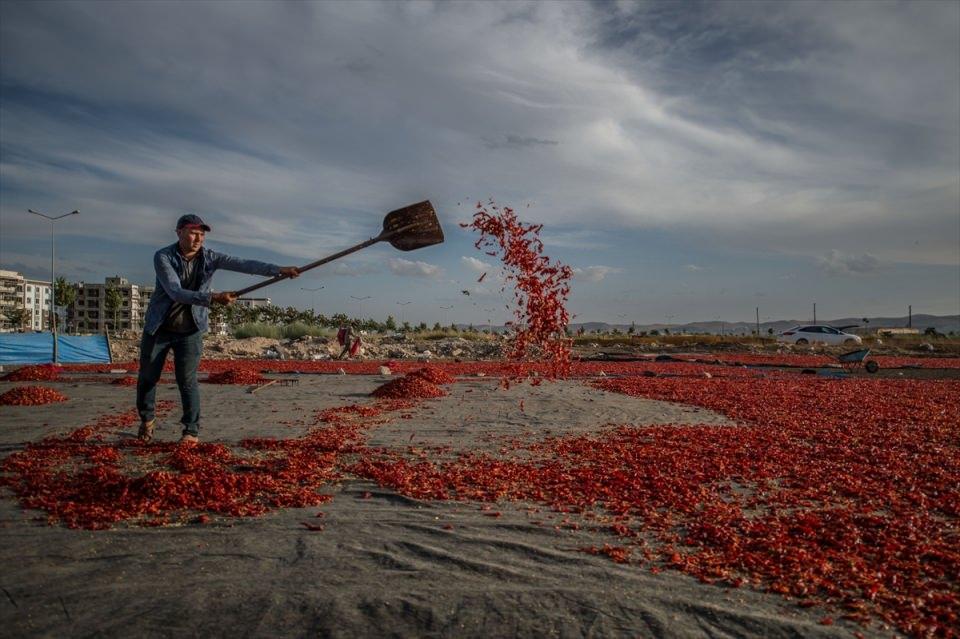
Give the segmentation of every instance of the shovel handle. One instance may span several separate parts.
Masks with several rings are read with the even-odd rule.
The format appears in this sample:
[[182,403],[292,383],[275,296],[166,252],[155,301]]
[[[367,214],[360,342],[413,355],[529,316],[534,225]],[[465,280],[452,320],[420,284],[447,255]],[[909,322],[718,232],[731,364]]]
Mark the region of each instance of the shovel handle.
[[[394,236],[407,231],[417,226],[416,224],[411,224],[388,232],[384,232],[376,237],[367,240],[361,243],[326,257],[310,263],[298,268],[300,273],[307,271],[345,256],[370,246],[381,241],[387,240]],[[289,276],[281,274],[242,289],[233,292],[235,296],[240,297],[254,291],[285,279],[289,279]]]

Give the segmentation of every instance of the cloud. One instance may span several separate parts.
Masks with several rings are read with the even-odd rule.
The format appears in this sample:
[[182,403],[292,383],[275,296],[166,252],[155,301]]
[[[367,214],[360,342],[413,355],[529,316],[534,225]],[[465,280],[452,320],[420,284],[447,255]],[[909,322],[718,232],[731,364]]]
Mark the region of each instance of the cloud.
[[466,256],[461,256],[461,263],[470,269],[478,273],[486,272],[493,268],[492,265],[474,257]]
[[391,258],[389,261],[389,268],[393,274],[406,277],[433,278],[442,274],[442,269],[438,266],[420,261],[412,261],[401,258]]
[[684,269],[688,271],[695,272],[700,271],[704,269],[704,268],[705,267],[694,264],[688,264],[684,266]]
[[599,265],[595,265],[582,268],[573,268],[574,278],[582,281],[591,282],[599,282],[606,278],[608,274],[624,272],[622,268]]
[[[955,251],[959,141],[957,3],[860,4],[824,2],[814,13],[795,3],[777,3],[759,15],[750,4],[648,3],[440,3],[244,3],[225,12],[217,3],[112,3],[104,11],[82,3],[3,3],[0,39],[4,95],[2,119],[4,207],[55,205],[53,193],[68,193],[104,221],[105,239],[127,239],[188,208],[210,212],[236,245],[263,242],[272,250],[305,257],[317,243],[335,244],[330,232],[347,213],[356,229],[336,228],[347,238],[368,232],[375,214],[440,190],[456,201],[465,194],[538,202],[539,222],[582,226],[584,219],[614,230],[661,228],[718,232],[721,241],[812,253],[838,233],[851,234],[850,253],[867,250],[886,259],[899,249],[900,231],[923,228],[924,259],[948,265]],[[865,223],[890,229],[867,244],[854,236]],[[527,154],[499,150],[550,149],[531,163]],[[824,210],[837,211],[824,227]]]
[[[385,212],[430,197],[448,231],[459,201],[536,202],[524,219],[545,224],[543,236],[551,256],[569,249],[574,263],[613,262],[616,248],[683,237],[688,262],[719,270],[727,252],[754,266],[784,256],[794,271],[830,247],[846,256],[870,255],[884,264],[920,263],[957,270],[960,227],[960,116],[960,5],[953,3],[816,3],[767,3],[759,13],[751,3],[603,2],[533,3],[470,2],[140,3],[1,2],[0,7],[0,157],[0,255],[43,242],[46,229],[26,217],[25,208],[82,213],[58,230],[58,254],[95,243],[112,256],[118,246],[172,241],[171,225],[182,212],[195,211],[215,227],[209,242],[262,249],[282,263],[301,263],[354,244],[376,232]],[[436,263],[452,273],[464,270],[456,230]],[[936,300],[956,291],[956,276],[938,279]],[[140,268],[138,258],[116,257],[118,271]]]
[[824,256],[818,258],[818,266],[826,273],[832,275],[857,275],[875,272],[880,268],[881,264],[880,260],[874,256],[866,253],[859,255],[848,255],[834,249],[830,251]]
[[320,276],[327,275],[338,276],[355,277],[379,272],[380,270],[376,265],[365,263],[338,263],[329,268],[320,272]]
[[595,250],[609,248],[612,242],[597,231],[585,229],[584,230],[576,229],[557,230],[556,226],[549,229],[544,229],[541,235],[541,239],[546,247],[552,248],[591,249]]
[[539,146],[555,146],[559,144],[557,140],[541,139],[534,137],[525,137],[511,134],[503,136],[503,139],[484,139],[485,146],[490,149],[498,149],[502,148],[513,149],[518,149]]

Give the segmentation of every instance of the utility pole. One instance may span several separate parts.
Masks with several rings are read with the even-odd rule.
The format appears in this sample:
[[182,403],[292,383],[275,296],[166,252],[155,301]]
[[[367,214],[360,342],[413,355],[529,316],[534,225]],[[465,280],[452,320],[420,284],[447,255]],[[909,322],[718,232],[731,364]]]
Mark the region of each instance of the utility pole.
[[815,324],[817,323],[816,316],[816,304],[814,301],[813,306],[813,324]]
[[908,305],[908,328],[912,328],[912,305]]
[[53,217],[30,209],[28,209],[28,213],[34,214],[49,220],[51,224],[51,288],[50,311],[50,322],[53,341],[53,363],[58,364],[58,339],[57,335],[56,300],[55,294],[56,290],[55,265],[55,222],[60,219],[70,216],[79,214],[79,210]]
[[409,301],[403,302],[397,301],[396,303],[401,306],[401,326],[405,321],[405,306],[413,302]]
[[358,313],[359,317],[358,319],[362,325],[363,320],[362,315],[362,303],[366,300],[371,299],[371,296],[355,297],[357,296],[349,296],[354,300],[358,301]]
[[760,336],[760,324],[759,311],[759,307],[756,307],[756,333],[759,338]]
[[440,309],[443,310],[444,322],[445,325],[447,325],[448,318],[447,311],[448,311],[453,308],[453,305],[450,305],[446,306],[440,306]]
[[316,292],[325,288],[324,286],[321,286],[317,288],[305,288],[301,287],[301,290],[311,292],[311,300],[312,302],[311,307],[311,311],[314,316],[316,315],[315,310],[315,294]]

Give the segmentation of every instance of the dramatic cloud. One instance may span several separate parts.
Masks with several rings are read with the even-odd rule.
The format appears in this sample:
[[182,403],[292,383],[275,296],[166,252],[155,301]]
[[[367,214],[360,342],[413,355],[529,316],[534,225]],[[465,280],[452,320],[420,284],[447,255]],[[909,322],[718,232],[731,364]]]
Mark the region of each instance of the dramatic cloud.
[[514,135],[507,135],[502,139],[484,140],[484,144],[490,149],[508,148],[509,149],[518,149],[537,146],[556,146],[560,142],[553,140],[540,139],[533,137],[525,137]]
[[367,263],[345,263],[341,262],[329,267],[325,267],[318,273],[321,277],[325,275],[356,277],[380,272],[380,270],[376,265]]
[[476,258],[467,256],[462,256],[461,261],[466,267],[478,273],[488,272],[492,267],[492,265]]
[[442,274],[442,269],[438,266],[420,261],[412,261],[401,258],[390,258],[389,263],[390,271],[395,275],[407,277],[433,278]]
[[[960,246],[960,4],[953,2],[456,2],[0,2],[0,264],[43,245],[48,230],[23,212],[28,208],[82,213],[58,229],[58,254],[75,261],[94,242],[116,256],[115,270],[138,273],[148,248],[172,241],[172,223],[185,211],[197,212],[215,228],[209,239],[287,263],[302,263],[376,235],[385,212],[429,197],[447,232],[447,246],[417,254],[451,272],[472,266],[457,259],[469,251],[468,240],[451,227],[469,214],[469,202],[492,198],[521,210],[526,221],[543,222],[547,253],[569,263],[634,265],[663,246],[682,254],[664,270],[664,306],[675,307],[684,263],[711,265],[701,275],[723,277],[725,263],[777,278],[765,265],[790,261],[799,270],[830,247],[844,256],[871,256],[885,265],[937,267],[928,275],[930,302],[954,311]],[[604,288],[606,272],[582,270],[579,279],[591,282],[589,308],[613,312],[620,299]],[[825,271],[858,273],[859,265],[827,256]],[[818,292],[818,300],[850,298],[832,277],[835,288]],[[395,267],[374,285],[389,293]],[[76,274],[102,268],[76,263]]]
[[830,250],[826,256],[818,258],[818,265],[825,272],[832,275],[855,275],[875,272],[881,265],[880,261],[874,256],[869,254],[855,255],[847,255],[835,250]]
[[596,265],[583,268],[572,268],[575,279],[588,282],[599,282],[606,278],[607,274],[623,272],[621,268],[599,265]]

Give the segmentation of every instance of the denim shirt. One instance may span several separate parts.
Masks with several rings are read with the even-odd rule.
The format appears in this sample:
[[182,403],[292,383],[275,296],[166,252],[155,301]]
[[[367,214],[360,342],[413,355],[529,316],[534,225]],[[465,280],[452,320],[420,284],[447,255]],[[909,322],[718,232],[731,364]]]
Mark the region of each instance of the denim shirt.
[[268,263],[232,257],[203,247],[195,259],[201,260],[197,267],[201,269],[199,290],[193,291],[181,287],[181,279],[185,262],[178,250],[178,244],[175,243],[156,252],[154,256],[154,264],[157,278],[155,291],[150,300],[144,323],[144,333],[155,335],[162,325],[174,302],[190,305],[193,318],[200,332],[208,331],[208,318],[212,295],[211,290],[213,273],[219,269],[229,270],[249,274],[272,277],[280,274],[280,266]]

